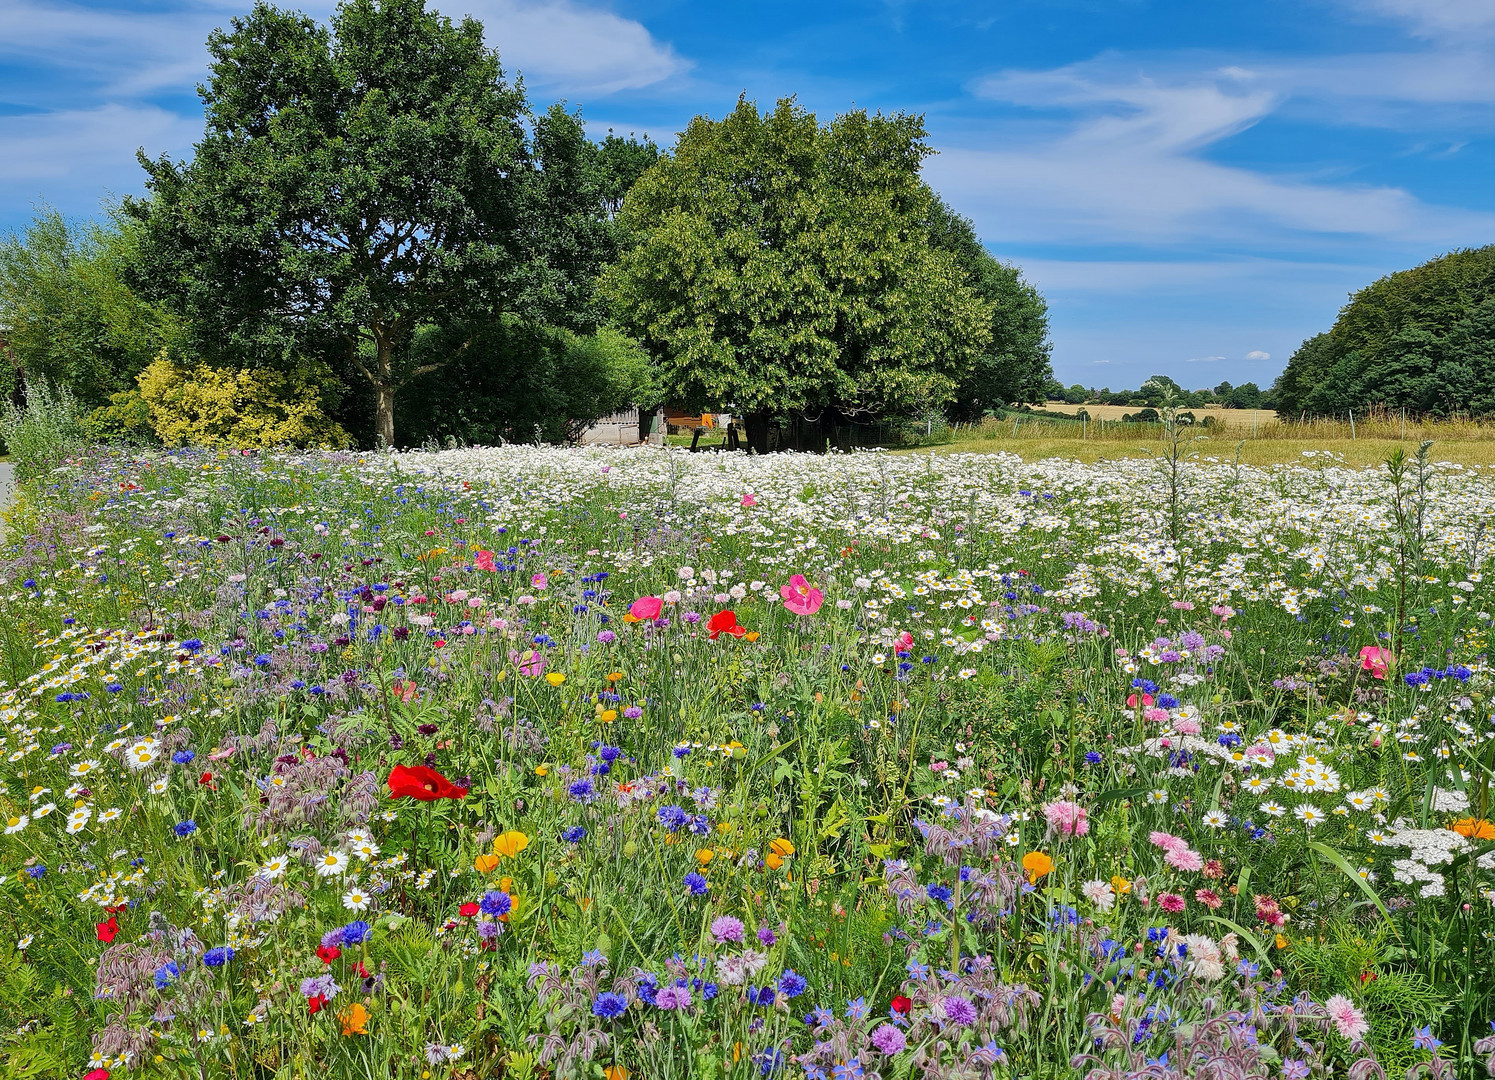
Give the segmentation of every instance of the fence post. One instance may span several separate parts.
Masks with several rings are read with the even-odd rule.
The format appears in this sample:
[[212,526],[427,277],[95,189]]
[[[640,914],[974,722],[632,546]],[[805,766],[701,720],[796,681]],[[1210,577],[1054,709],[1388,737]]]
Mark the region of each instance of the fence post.
[[1259,410],[1253,410],[1253,439],[1257,437],[1258,427]]
[[1352,442],[1356,439],[1354,419],[1353,416],[1353,411],[1352,408],[1349,412],[1349,419],[1351,430]]
[[1403,406],[1401,410],[1401,440],[1405,442],[1405,406]]

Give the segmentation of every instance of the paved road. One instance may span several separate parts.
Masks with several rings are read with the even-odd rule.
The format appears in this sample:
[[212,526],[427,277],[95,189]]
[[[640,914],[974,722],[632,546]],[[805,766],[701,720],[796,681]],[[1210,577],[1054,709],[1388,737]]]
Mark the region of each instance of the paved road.
[[[13,464],[6,462],[0,462],[0,509],[7,508],[15,492],[15,470]],[[4,535],[4,523],[0,521],[0,540]]]

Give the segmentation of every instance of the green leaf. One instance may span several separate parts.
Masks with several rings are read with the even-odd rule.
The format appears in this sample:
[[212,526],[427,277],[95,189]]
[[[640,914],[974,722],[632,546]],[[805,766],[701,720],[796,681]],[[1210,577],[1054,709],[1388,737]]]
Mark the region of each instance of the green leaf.
[[1390,916],[1389,911],[1368,882],[1363,879],[1339,852],[1318,841],[1310,841],[1309,847],[1332,863],[1363,892],[1379,911],[1393,933],[1399,937],[1396,925]]

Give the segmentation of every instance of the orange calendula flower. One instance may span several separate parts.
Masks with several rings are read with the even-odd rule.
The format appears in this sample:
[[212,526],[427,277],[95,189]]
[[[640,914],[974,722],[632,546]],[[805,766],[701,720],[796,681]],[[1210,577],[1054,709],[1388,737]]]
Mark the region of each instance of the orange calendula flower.
[[628,1080],[631,1074],[625,1067],[618,1065],[612,1065],[607,1067],[603,1070],[606,1080]]
[[1039,879],[1052,871],[1055,864],[1049,856],[1041,852],[1029,852],[1022,859],[1021,866],[1028,875],[1030,884],[1036,884]]
[[1471,817],[1467,817],[1455,821],[1447,827],[1465,838],[1480,840],[1495,840],[1495,824],[1488,820]]
[[342,1027],[342,1035],[347,1036],[368,1034],[367,1027],[370,1017],[368,1009],[362,1003],[354,1003],[338,1014]]
[[486,853],[476,857],[474,864],[475,868],[480,874],[488,874],[498,866],[499,860],[496,855]]
[[522,832],[515,830],[510,830],[495,838],[492,846],[494,855],[506,858],[515,858],[529,846],[530,841],[528,836]]

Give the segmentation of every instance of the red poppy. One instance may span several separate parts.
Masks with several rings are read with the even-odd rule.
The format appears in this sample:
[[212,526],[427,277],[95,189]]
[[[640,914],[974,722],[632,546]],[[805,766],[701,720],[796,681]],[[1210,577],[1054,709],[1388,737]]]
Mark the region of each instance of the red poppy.
[[901,995],[893,998],[891,1004],[891,1010],[906,1017],[909,1013],[913,1004],[910,998]]
[[82,1080],[109,1080],[110,1074],[108,1070],[101,1068],[97,1068],[84,1074]]
[[467,789],[453,784],[435,770],[423,765],[411,766],[395,765],[391,771],[387,781],[391,797],[396,799],[408,796],[421,801],[433,801],[445,798],[461,799],[467,795]]
[[338,959],[341,955],[341,949],[335,946],[319,945],[316,951],[316,955],[326,964],[330,964],[333,960]]
[[314,1015],[320,1011],[326,1003],[326,998],[322,995],[316,995],[307,999],[309,1013]]
[[472,917],[477,915],[479,911],[479,905],[474,902],[469,902],[461,905],[459,909],[459,914],[463,917]]
[[119,932],[119,928],[116,917],[112,915],[107,921],[96,924],[97,939],[106,943],[112,942]]
[[198,781],[199,786],[206,786],[216,791],[216,784],[214,781],[213,774],[209,771],[202,773]]
[[724,610],[712,616],[707,625],[710,639],[715,641],[721,633],[725,633],[740,638],[746,633],[746,629],[738,623],[734,610]]

